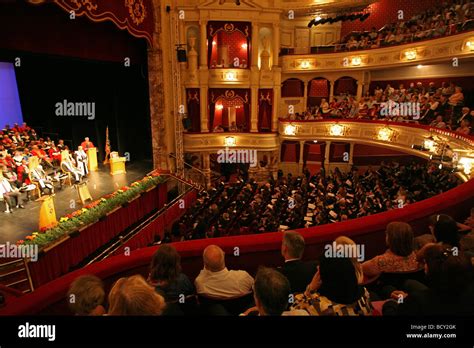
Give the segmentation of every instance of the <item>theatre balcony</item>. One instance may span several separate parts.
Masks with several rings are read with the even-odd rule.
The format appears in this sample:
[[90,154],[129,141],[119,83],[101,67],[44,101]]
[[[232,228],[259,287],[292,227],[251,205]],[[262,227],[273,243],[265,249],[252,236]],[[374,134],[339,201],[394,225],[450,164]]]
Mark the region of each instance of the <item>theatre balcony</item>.
[[[454,132],[416,124],[381,121],[346,120],[292,121],[279,119],[279,137],[281,144],[297,144],[296,148],[301,152],[298,157],[302,168],[305,146],[309,144],[324,144],[322,158],[326,158],[326,169],[333,169],[334,165],[340,167],[346,165],[350,167],[353,163],[352,158],[355,144],[363,144],[386,148],[430,160],[438,165],[450,167],[465,181],[474,177],[474,138]],[[341,160],[329,165],[331,143],[344,145],[341,151],[347,151],[347,156],[341,155]]]
[[322,53],[316,50],[313,53],[309,54],[310,49],[308,47],[308,54],[293,54],[280,56],[280,64],[283,74],[314,72],[325,72],[337,70],[342,71],[346,71],[377,68],[398,67],[405,65],[422,64],[446,61],[446,59],[453,59],[452,63],[455,68],[461,59],[474,57],[474,31],[471,30],[460,34],[406,44],[379,48],[331,53]]

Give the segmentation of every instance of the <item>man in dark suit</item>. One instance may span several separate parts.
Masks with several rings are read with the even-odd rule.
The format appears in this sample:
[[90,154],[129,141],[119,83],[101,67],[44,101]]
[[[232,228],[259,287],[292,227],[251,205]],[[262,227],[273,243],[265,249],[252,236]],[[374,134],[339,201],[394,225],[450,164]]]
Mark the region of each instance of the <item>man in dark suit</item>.
[[316,271],[316,262],[305,262],[301,260],[304,252],[305,244],[304,238],[299,233],[292,231],[288,231],[284,233],[282,242],[281,253],[285,260],[285,264],[281,267],[277,269],[287,277],[290,283],[291,291],[293,293],[299,293],[304,292],[307,286],[311,281]]

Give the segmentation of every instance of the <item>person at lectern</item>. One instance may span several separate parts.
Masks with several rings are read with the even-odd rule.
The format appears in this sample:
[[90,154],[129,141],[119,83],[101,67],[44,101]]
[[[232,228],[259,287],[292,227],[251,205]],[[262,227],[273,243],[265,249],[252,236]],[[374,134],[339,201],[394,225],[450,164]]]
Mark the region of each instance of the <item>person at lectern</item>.
[[91,148],[95,148],[94,144],[90,141],[89,137],[85,137],[84,141],[81,144],[82,149],[85,151],[86,151]]
[[77,151],[75,151],[75,156],[77,164],[77,168],[80,172],[83,177],[88,175],[88,157],[82,146],[79,146]]

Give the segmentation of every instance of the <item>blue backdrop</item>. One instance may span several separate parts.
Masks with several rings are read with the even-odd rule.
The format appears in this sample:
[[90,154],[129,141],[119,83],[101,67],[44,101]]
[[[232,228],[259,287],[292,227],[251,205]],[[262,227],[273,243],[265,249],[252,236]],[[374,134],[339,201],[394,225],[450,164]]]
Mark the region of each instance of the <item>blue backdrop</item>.
[[11,63],[0,62],[0,130],[8,123],[11,127],[15,123],[21,124],[23,121],[22,111],[20,101],[15,72],[14,65]]

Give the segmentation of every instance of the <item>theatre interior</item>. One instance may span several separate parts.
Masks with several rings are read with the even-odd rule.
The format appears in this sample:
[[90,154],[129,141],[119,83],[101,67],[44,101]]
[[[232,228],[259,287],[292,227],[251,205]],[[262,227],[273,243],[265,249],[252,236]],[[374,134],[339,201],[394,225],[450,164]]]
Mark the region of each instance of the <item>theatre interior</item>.
[[474,1],[468,0],[39,0],[0,1],[0,310],[1,316],[26,315],[108,316],[121,315],[197,316],[216,315],[331,316],[452,315],[474,315]]

